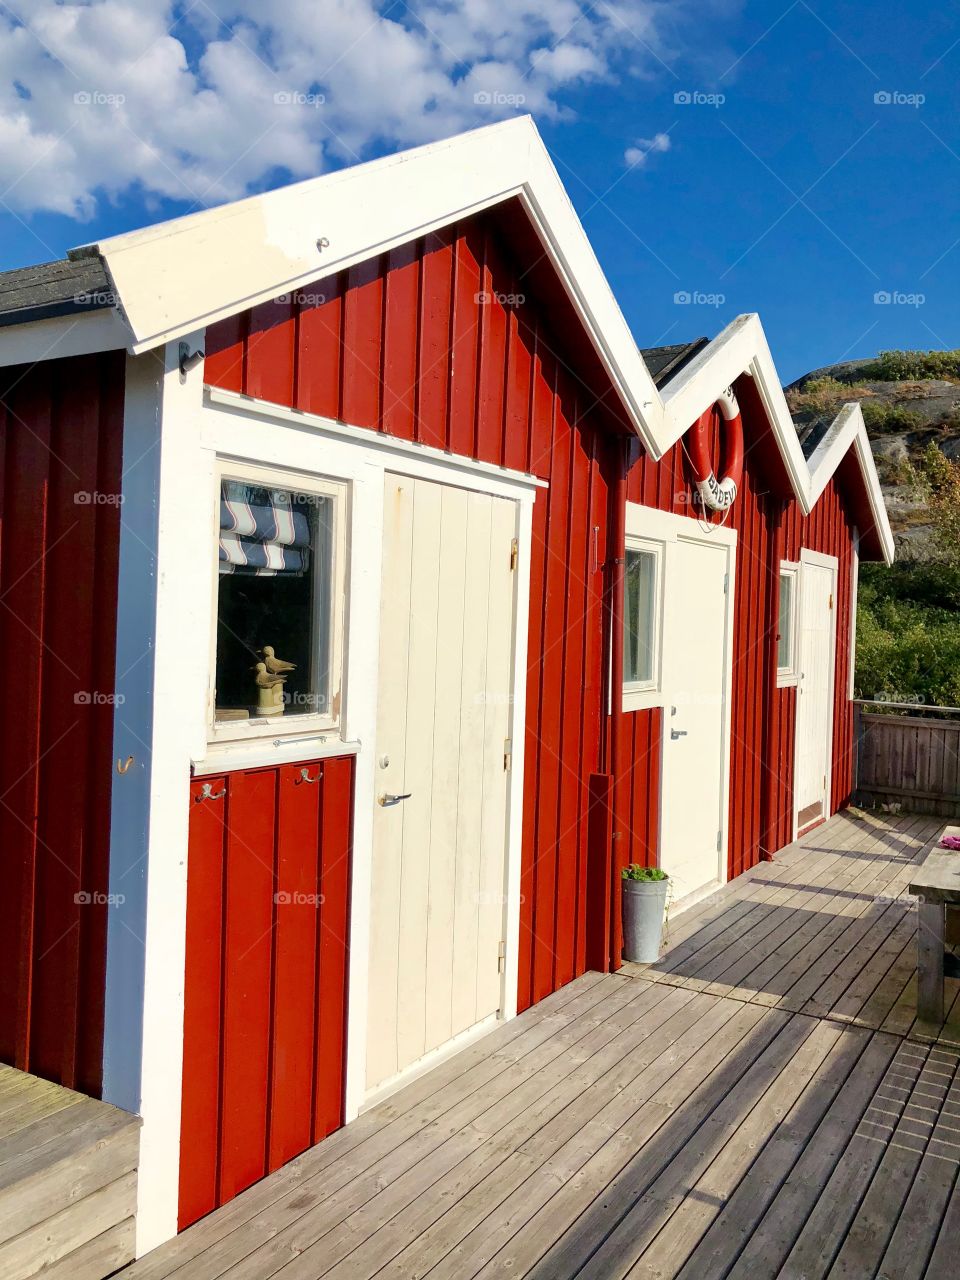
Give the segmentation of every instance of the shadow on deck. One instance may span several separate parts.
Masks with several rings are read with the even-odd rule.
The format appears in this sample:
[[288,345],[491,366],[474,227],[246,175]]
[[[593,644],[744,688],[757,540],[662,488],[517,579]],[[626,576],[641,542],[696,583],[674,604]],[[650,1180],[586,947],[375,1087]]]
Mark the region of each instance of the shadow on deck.
[[960,1219],[960,1056],[949,1047],[906,1038],[913,1022],[906,958],[912,926],[897,883],[924,846],[927,832],[903,819],[886,827],[845,815],[718,897],[673,921],[670,951],[646,976],[587,974],[417,1081],[124,1272],[124,1280],[242,1280],[346,1278],[587,1277],[713,1277],[953,1276]]

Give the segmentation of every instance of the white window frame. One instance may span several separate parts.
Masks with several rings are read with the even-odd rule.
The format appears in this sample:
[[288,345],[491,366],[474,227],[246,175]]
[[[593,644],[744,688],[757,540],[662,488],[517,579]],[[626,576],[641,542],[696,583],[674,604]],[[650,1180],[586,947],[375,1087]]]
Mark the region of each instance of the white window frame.
[[655,557],[653,599],[653,617],[651,630],[652,648],[652,678],[644,681],[628,681],[624,679],[622,688],[623,710],[629,712],[648,709],[660,705],[662,684],[662,646],[665,543],[655,539],[629,534],[625,540],[625,552],[638,551],[651,554]]
[[[347,583],[346,562],[349,486],[345,481],[240,461],[218,456],[215,468],[214,515],[214,534],[211,548],[213,601],[206,722],[209,744],[241,744],[267,739],[278,742],[306,735],[334,735],[339,739],[343,715],[344,625]],[[331,710],[323,713],[251,718],[217,723],[215,716],[217,639],[219,620],[219,572],[216,548],[219,535],[219,499],[223,479],[233,479],[274,489],[283,489],[332,498],[335,516],[331,550],[330,642],[329,657]]]
[[[780,601],[781,579],[786,576],[792,580],[790,630],[790,648],[791,664],[785,667],[779,666],[779,653],[776,677],[777,688],[794,687],[799,683],[799,663],[800,563],[781,560],[778,575],[778,596],[776,622],[779,631]],[[776,643],[779,647],[779,638]]]

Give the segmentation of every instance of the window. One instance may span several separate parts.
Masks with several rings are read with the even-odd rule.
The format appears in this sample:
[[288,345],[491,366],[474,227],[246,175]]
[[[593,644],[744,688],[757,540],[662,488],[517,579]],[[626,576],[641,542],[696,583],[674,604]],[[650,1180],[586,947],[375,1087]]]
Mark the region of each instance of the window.
[[779,577],[779,599],[777,649],[777,675],[779,684],[787,684],[797,681],[797,594],[799,579],[797,565],[782,564]]
[[624,685],[634,689],[650,689],[657,683],[657,598],[659,553],[655,550],[628,546],[626,550],[624,596]]
[[283,473],[229,471],[220,477],[217,559],[217,603],[213,702],[213,735],[217,738],[240,738],[335,726],[339,720],[344,508],[344,486],[320,481],[287,485]]

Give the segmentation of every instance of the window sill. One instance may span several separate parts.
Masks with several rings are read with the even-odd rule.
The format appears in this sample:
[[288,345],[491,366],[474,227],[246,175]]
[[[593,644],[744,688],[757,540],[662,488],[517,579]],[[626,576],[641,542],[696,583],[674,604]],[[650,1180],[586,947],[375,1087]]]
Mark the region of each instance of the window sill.
[[293,764],[344,755],[356,755],[360,749],[360,743],[342,741],[336,732],[329,732],[282,742],[278,747],[270,740],[259,739],[226,743],[211,743],[205,758],[191,762],[193,777],[205,776],[238,770]]
[[658,688],[652,687],[648,689],[634,689],[624,688],[622,695],[622,705],[623,711],[628,713],[653,709],[664,706],[663,692]]
[[777,688],[781,688],[796,687],[799,683],[799,673],[786,671],[782,672],[778,671],[777,675],[776,684]]

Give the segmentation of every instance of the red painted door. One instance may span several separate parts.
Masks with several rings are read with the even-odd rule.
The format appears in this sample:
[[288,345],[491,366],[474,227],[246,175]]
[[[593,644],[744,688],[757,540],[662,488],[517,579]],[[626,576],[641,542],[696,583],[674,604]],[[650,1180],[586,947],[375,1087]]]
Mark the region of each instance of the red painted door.
[[240,772],[195,781],[192,786],[189,848],[179,1220],[182,1229],[327,1135],[342,1124],[353,772],[352,757]]

